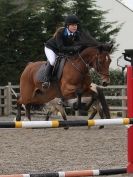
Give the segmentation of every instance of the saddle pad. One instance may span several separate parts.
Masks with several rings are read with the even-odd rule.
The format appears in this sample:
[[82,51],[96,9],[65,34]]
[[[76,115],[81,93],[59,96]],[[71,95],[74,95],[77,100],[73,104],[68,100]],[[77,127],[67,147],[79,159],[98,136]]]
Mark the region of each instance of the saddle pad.
[[[56,79],[56,81],[60,79],[62,74],[63,68],[66,61],[66,58],[63,58],[60,60],[57,59],[54,70],[53,71],[53,76],[51,81],[55,81]],[[45,73],[46,63],[42,64],[37,73],[36,76],[37,81],[42,82],[46,81],[45,80]]]
[[44,65],[43,63],[36,74],[36,77],[37,81],[42,82],[44,82],[45,77],[45,73],[46,63],[44,63]]

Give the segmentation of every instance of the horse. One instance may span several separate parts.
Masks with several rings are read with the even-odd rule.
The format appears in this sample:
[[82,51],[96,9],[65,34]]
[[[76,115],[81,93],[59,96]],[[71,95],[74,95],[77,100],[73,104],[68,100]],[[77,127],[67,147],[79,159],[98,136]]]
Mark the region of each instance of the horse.
[[[110,113],[110,111],[103,92],[103,89],[97,85],[93,83],[91,83],[91,88],[96,94],[94,98],[92,95],[88,97],[81,97],[81,104],[79,108],[78,107],[78,100],[77,98],[71,99],[66,101],[66,105],[65,106],[61,104],[60,103],[60,99],[58,98],[56,98],[45,104],[44,106],[48,111],[46,116],[46,120],[48,121],[52,114],[60,112],[61,116],[64,120],[68,120],[67,119],[66,107],[69,107],[74,111],[79,109],[79,115],[83,116],[85,110],[88,116],[88,112],[92,107],[92,112],[88,117],[89,120],[93,119],[97,113],[98,113],[101,119],[109,119],[111,118]],[[104,126],[100,126],[99,129],[104,128]]]
[[110,55],[109,55],[112,48],[112,44],[110,47],[109,45],[106,47],[99,46],[97,47],[87,47],[83,49],[80,53],[73,55],[75,56],[70,56],[66,57],[66,62],[65,62],[61,77],[58,81],[52,82],[49,88],[47,89],[42,89],[42,84],[36,77],[37,73],[42,65],[46,62],[44,61],[30,62],[25,68],[21,75],[20,80],[20,96],[17,101],[17,112],[16,119],[17,121],[21,120],[21,104],[25,105],[26,109],[26,115],[30,121],[31,119],[30,114],[30,110],[31,104],[44,104],[57,97],[63,97],[64,101],[76,97],[77,90],[80,90],[82,92],[82,96],[87,96],[95,94],[95,93],[90,87],[91,82],[91,77],[88,73],[88,71],[92,68],[100,75],[102,83],[103,86],[107,86],[110,82],[109,68],[111,61]]

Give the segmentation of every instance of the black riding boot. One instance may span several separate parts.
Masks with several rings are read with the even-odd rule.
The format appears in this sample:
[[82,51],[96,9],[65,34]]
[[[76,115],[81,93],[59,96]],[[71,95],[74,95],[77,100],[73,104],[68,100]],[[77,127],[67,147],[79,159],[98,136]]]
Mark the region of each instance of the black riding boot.
[[48,88],[50,85],[50,80],[52,76],[52,73],[53,67],[54,66],[50,65],[49,61],[46,66],[45,72],[45,76],[44,81],[42,84],[43,89],[44,88]]

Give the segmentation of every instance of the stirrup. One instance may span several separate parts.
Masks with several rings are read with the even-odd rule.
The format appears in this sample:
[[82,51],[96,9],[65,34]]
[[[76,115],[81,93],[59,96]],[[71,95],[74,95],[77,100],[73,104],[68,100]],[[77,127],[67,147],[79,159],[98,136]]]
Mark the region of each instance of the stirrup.
[[48,81],[46,81],[42,83],[42,88],[45,89],[50,87],[50,82]]

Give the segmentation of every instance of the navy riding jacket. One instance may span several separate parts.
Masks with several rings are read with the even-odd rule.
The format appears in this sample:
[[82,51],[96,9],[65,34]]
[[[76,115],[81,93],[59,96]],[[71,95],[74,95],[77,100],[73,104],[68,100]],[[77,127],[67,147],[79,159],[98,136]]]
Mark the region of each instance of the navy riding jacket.
[[79,48],[77,47],[76,49],[79,50],[81,48],[87,46],[85,47],[98,46],[99,44],[99,42],[98,42],[88,33],[78,30],[74,33],[72,34],[74,35],[68,35],[67,30],[65,27],[62,27],[58,29],[54,36],[47,41],[45,45],[47,47],[54,51],[56,54],[61,53],[67,53],[76,52],[74,47],[79,46]]

